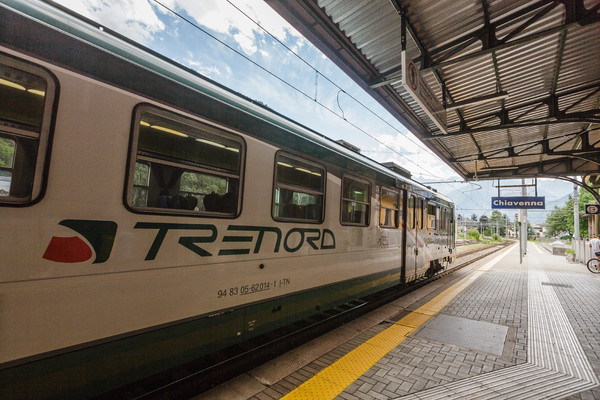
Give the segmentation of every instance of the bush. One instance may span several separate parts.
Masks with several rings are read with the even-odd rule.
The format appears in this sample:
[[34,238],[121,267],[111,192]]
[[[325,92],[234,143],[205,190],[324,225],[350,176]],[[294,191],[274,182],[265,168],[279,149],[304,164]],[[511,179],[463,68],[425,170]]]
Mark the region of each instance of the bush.
[[495,241],[501,241],[500,235],[496,234],[493,234],[492,236],[492,240]]
[[467,236],[470,240],[471,239],[478,241],[480,239],[480,235],[477,229],[469,229],[467,232]]

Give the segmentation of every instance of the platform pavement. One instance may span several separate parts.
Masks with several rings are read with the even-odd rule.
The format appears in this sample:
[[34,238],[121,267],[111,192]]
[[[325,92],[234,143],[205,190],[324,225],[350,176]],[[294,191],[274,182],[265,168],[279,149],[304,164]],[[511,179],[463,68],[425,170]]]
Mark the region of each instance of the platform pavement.
[[[490,267],[489,257],[429,285],[384,307],[357,321],[330,333],[207,393],[197,399],[271,399],[286,398],[366,400],[370,399],[479,398],[511,398],[600,399],[598,380],[600,373],[600,276],[589,273],[583,264],[569,264],[563,256],[553,256],[530,242],[528,254],[519,265],[518,247],[514,246]],[[386,354],[340,390],[327,388],[320,392],[302,391],[321,374],[329,370],[329,377],[346,374],[348,369],[336,371],[336,362],[361,348],[363,344],[435,298],[444,290],[472,275],[476,277],[438,312]]]

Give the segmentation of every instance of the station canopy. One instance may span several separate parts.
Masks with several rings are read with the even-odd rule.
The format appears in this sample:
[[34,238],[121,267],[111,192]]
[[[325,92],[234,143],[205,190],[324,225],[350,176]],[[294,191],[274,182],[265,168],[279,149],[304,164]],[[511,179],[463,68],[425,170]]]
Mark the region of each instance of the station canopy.
[[272,7],[362,87],[465,180],[579,176],[591,176],[600,172],[600,0],[527,1],[513,0],[265,0]]

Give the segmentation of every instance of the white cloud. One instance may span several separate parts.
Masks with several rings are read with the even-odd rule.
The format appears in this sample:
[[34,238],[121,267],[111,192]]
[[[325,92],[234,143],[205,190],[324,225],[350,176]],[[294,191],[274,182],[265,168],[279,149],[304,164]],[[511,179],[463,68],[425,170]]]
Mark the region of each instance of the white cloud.
[[258,49],[254,38],[242,33],[238,33],[233,35],[233,37],[238,44],[241,48],[246,54],[251,55],[255,53]]
[[[177,12],[188,16],[193,23],[207,28],[236,44],[247,55],[260,55],[262,66],[278,74],[312,98],[316,91],[317,99],[335,113],[343,116],[385,144],[381,145],[347,123],[298,93],[259,72],[248,78],[245,73],[255,68],[245,64],[227,66],[223,60],[222,53],[198,56],[190,51],[187,57],[176,56],[185,65],[234,89],[266,103],[278,111],[335,139],[342,138],[370,152],[364,153],[379,161],[394,161],[410,170],[416,177],[420,174],[438,177],[447,177],[455,173],[415,139],[409,140],[405,136],[376,118],[343,93],[338,95],[339,90],[318,75],[315,89],[315,74],[286,51],[278,51],[266,33],[226,0],[160,0],[165,6]],[[173,37],[179,30],[183,36],[187,22],[173,16],[166,8],[150,0],[58,0],[61,4],[130,38],[146,45],[157,37],[173,46],[178,46]],[[297,53],[308,43],[304,38],[262,0],[231,0],[234,5]],[[316,52],[316,58],[310,62],[318,64],[319,70],[328,77],[335,76],[346,82],[343,86],[354,87],[330,62],[323,62]],[[371,108],[379,110],[372,99],[365,101],[366,93],[358,94],[349,89],[353,97],[358,97]],[[205,36],[199,33],[198,40],[206,40]],[[168,29],[169,36],[161,35]],[[397,121],[393,120],[391,124],[397,127]],[[244,77],[241,82],[236,76]],[[381,115],[388,115],[383,109]],[[395,154],[390,148],[403,156]]]
[[204,65],[201,61],[190,59],[184,59],[183,64],[200,73],[210,78],[215,79],[220,76],[225,75],[230,75],[232,72],[229,66],[225,65],[223,68],[219,68],[216,66],[208,66]]
[[[196,23],[219,33],[230,35],[247,55],[253,55],[260,49],[259,43],[266,33],[247,17],[257,22],[275,37],[281,41],[285,41],[289,39],[294,39],[298,48],[305,39],[263,1],[249,0],[242,0],[232,1],[235,7],[227,1],[221,0],[169,0],[167,6],[178,11],[184,11],[194,19]],[[240,10],[248,16],[243,15]]]
[[101,0],[57,0],[57,2],[69,8],[82,15],[98,22],[109,28],[118,32],[123,35],[143,44],[147,43],[152,40],[156,34],[165,30],[165,26],[160,20],[156,14],[154,7],[146,0],[116,0],[109,2]]
[[[304,38],[262,0],[236,0],[232,2],[238,9],[227,1],[221,0],[164,0],[160,2],[174,11],[187,14],[198,24],[218,33],[227,35],[233,39],[247,55],[254,55],[260,48],[260,42],[267,34],[247,17],[256,21],[276,38],[283,42],[287,40],[293,41],[291,48],[297,50],[306,43]],[[157,14],[167,15],[169,11],[160,5],[149,0],[115,0],[108,2],[104,0],[57,0],[57,2],[126,36],[143,44],[147,44],[159,33],[165,30],[165,26],[161,21]],[[248,17],[242,14],[239,10],[243,11]]]

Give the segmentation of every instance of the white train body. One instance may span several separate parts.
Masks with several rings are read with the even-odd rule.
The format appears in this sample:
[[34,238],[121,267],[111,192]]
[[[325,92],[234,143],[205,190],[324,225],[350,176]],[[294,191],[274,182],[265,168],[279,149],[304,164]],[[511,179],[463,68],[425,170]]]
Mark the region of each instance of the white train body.
[[[234,310],[245,310],[243,316],[228,324],[226,345],[306,315],[308,311],[386,287],[411,281],[433,271],[431,267],[453,256],[453,205],[448,199],[281,116],[169,62],[40,3],[9,2],[0,6],[0,25],[15,24],[0,32],[0,63],[5,71],[23,71],[47,82],[38,133],[26,130],[5,117],[0,125],[0,139],[17,149],[21,142],[39,146],[27,188],[0,196],[0,321],[0,381],[30,376],[23,366],[38,362],[42,372],[51,367],[51,360],[158,331],[235,314]],[[211,212],[206,199],[210,194],[182,190],[183,173],[191,179],[211,177],[232,194],[231,207]],[[10,176],[8,187],[21,185],[18,150],[14,150],[11,165],[0,165],[0,175]],[[6,36],[7,29],[31,33],[33,28],[52,33],[49,37],[36,36],[42,45],[32,45],[17,34]],[[94,62],[69,62],[65,53],[53,54],[52,46],[76,46],[76,57],[90,56]],[[211,109],[181,100],[177,105],[170,102],[174,92],[215,106]],[[163,86],[165,94],[143,89],[146,76]],[[185,129],[190,149],[169,147]],[[102,374],[93,395],[112,388],[113,382]],[[293,204],[287,210],[282,198],[293,191]],[[126,77],[114,82],[107,78],[120,69]],[[293,309],[299,298],[303,303],[314,296],[314,304]],[[205,166],[194,148],[213,161]],[[173,207],[184,197],[187,209]],[[71,25],[74,33],[65,34],[63,24]],[[185,335],[215,335],[209,330]],[[46,388],[53,397],[63,389]],[[226,193],[217,193],[219,202],[225,203]],[[106,57],[107,66],[98,65],[99,57]],[[331,293],[320,299],[313,293]],[[53,379],[42,376],[40,385]],[[215,338],[197,347],[214,344]],[[297,179],[300,173],[313,177]]]

